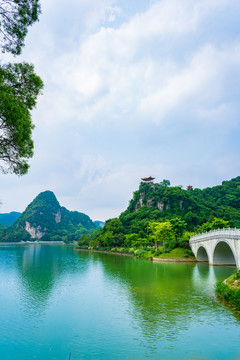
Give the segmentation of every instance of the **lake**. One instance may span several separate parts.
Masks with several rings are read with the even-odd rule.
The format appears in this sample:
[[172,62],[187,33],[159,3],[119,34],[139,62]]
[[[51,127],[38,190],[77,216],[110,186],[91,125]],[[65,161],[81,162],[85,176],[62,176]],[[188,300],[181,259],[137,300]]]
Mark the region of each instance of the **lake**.
[[217,280],[222,280],[234,271],[231,267],[212,267],[207,264],[183,263],[155,263],[126,256],[78,251],[69,246],[57,245],[37,245],[28,244],[22,245],[0,246],[0,358],[4,360],[68,360],[92,359],[133,360],[149,359],[206,360],[240,360],[240,317],[215,297],[214,286]]

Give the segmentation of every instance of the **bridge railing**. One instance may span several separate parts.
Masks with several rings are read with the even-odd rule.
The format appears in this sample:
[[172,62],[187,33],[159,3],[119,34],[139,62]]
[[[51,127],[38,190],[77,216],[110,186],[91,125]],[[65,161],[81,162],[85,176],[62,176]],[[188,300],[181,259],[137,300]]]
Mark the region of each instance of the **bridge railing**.
[[219,229],[206,232],[192,236],[189,241],[191,243],[199,241],[206,240],[213,238],[220,237],[225,237],[225,236],[229,238],[239,238],[240,240],[240,229],[234,228],[235,229],[229,228],[225,228],[223,229]]

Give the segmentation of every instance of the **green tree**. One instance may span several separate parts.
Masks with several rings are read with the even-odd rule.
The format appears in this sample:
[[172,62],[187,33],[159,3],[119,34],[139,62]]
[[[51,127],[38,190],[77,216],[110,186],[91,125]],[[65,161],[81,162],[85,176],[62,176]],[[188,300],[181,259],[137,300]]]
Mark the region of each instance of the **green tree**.
[[215,230],[225,228],[229,228],[229,221],[223,220],[224,219],[215,218],[214,219],[211,224],[211,226],[210,224],[211,230]]
[[116,218],[111,219],[107,220],[104,226],[103,230],[106,231],[110,231],[114,234],[124,233],[124,228],[122,223],[120,219]]
[[[14,64],[0,65],[0,164],[0,168],[4,173],[11,172],[21,175],[26,173],[29,166],[26,161],[33,156],[33,142],[31,137],[33,128],[30,112],[36,104],[36,100],[43,87],[43,82],[34,72],[33,65],[24,63],[20,64]],[[36,22],[40,13],[40,7],[39,0],[0,0],[0,47],[2,52],[10,52],[15,55],[20,55],[24,42],[29,26]]]
[[0,45],[3,52],[7,51],[13,53],[11,54],[19,55],[23,46],[26,35],[28,31],[28,27],[38,20],[38,17],[41,11],[40,8],[39,0],[0,0]]
[[162,182],[160,182],[160,184],[161,186],[168,187],[170,186],[170,181],[165,179],[164,178]]
[[80,240],[79,238],[78,245],[79,247],[84,246],[88,246],[90,242],[93,238],[91,235],[92,234],[83,234],[82,236],[81,234]]
[[149,223],[149,228],[152,232],[154,236],[155,240],[155,244],[156,250],[157,252],[159,240],[160,241],[162,241],[163,245],[163,249],[165,253],[166,247],[166,241],[171,239],[171,238],[173,235],[173,229],[171,224],[170,221],[166,221],[164,222],[153,222]]
[[134,241],[135,243],[138,239],[139,238],[137,234],[135,233],[131,233],[133,234],[128,234],[125,236],[124,245],[128,247],[131,247],[133,244]]
[[198,229],[198,233],[205,232],[209,231],[214,230],[225,228],[228,228],[229,226],[229,221],[224,220],[219,218],[212,218],[214,219],[210,222],[206,222],[201,225]]
[[98,239],[100,243],[100,245],[103,245],[105,247],[110,248],[114,246],[114,236],[112,231],[106,231],[105,233],[98,237]]
[[186,229],[186,225],[185,221],[180,218],[174,218],[170,220],[170,222],[172,226],[175,237],[176,242],[178,242],[181,238],[183,234]]
[[173,229],[171,224],[170,221],[164,221],[166,222],[159,223],[159,225],[157,228],[157,235],[160,240],[162,240],[163,244],[163,249],[165,253],[166,247],[166,242],[172,238],[173,236]]
[[148,226],[148,231],[149,229],[150,233],[151,231],[154,237],[154,241],[156,250],[157,252],[158,246],[158,240],[157,231],[159,223],[157,222],[150,222]]
[[173,235],[173,229],[171,224],[170,221],[165,221],[163,222],[150,222],[149,225],[149,229],[153,234],[154,235],[156,251],[157,251],[159,241],[162,241],[163,245],[163,250],[165,253],[166,247],[166,241],[171,239],[171,238]]
[[0,156],[1,163],[0,167],[3,172],[12,172],[21,175],[26,173],[29,167],[27,160],[33,156],[33,142],[31,137],[33,126],[30,112],[36,104],[36,100],[43,86],[43,81],[34,72],[33,65],[25,63],[5,64],[0,70]]

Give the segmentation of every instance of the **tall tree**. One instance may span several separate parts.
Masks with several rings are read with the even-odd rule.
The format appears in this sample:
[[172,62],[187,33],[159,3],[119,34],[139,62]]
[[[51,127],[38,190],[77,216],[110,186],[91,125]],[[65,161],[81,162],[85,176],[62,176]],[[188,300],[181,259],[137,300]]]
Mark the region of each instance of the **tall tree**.
[[172,226],[174,233],[176,242],[181,238],[183,234],[186,229],[186,225],[185,221],[180,218],[177,217],[170,220],[170,222]]
[[31,138],[33,126],[31,119],[30,111],[36,104],[36,99],[43,86],[42,80],[34,72],[33,66],[26,63],[18,63],[5,65],[0,70],[0,161],[1,159],[0,168],[3,172],[13,172],[19,175],[24,175],[27,171],[29,166],[27,161],[33,154],[33,142]]
[[171,224],[170,221],[166,221],[164,222],[150,222],[149,224],[149,228],[152,232],[154,236],[155,240],[155,244],[156,250],[157,252],[159,240],[160,241],[162,241],[163,245],[163,249],[165,253],[166,247],[166,241],[173,237],[173,229]]
[[[33,126],[30,112],[36,104],[36,100],[43,87],[43,83],[39,76],[35,75],[33,65],[25,63],[0,65],[0,170],[5,173],[12,172],[21,175],[26,173],[29,167],[27,160],[33,156],[33,147],[32,134]],[[15,55],[20,54],[23,46],[28,27],[38,20],[40,9],[39,0],[0,0],[0,48],[3,53],[7,51]]]

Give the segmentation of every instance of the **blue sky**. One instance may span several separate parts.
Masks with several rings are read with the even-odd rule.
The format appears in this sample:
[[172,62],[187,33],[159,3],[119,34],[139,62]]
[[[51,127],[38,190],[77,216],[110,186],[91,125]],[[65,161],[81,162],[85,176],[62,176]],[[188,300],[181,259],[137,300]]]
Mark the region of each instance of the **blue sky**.
[[[223,181],[240,175],[239,155],[240,109],[240,2],[231,0],[170,0],[152,1],[102,0],[97,2],[92,0],[42,0],[42,12],[39,22],[30,28],[22,55],[14,60],[32,62],[45,84],[44,94],[39,98],[37,107],[33,112],[35,152],[28,175],[21,177],[10,175],[1,175],[0,180],[2,206],[0,212],[22,211],[40,191],[53,190],[60,203],[70,209],[87,213],[94,220],[103,220],[117,216],[126,209],[133,192],[138,188],[140,178],[152,175],[158,182],[168,178],[172,185],[192,186],[202,188],[219,184]],[[12,60],[8,54],[4,61]]]

